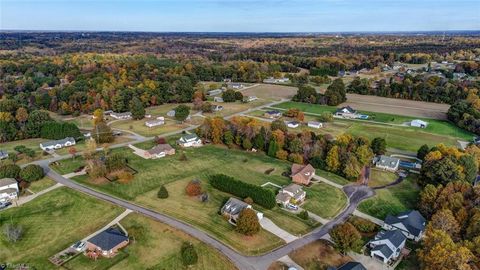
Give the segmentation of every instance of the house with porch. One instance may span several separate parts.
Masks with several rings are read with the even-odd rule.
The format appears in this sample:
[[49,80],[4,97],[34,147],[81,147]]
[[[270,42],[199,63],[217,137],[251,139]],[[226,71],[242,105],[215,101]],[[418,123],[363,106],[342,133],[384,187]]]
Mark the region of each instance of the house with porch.
[[355,110],[349,106],[345,106],[347,107],[344,107],[337,109],[334,115],[337,117],[348,118],[352,119],[357,118],[358,118],[358,114],[356,110]]
[[401,254],[402,249],[405,247],[406,241],[407,238],[398,230],[393,230],[391,231],[380,231],[368,244],[370,248],[370,256],[381,261],[386,264],[390,263],[397,259]]
[[18,184],[16,180],[12,178],[4,178],[0,179],[0,202],[5,202],[14,200],[18,198],[19,190]]
[[191,147],[199,147],[203,145],[202,140],[195,134],[189,134],[182,136],[178,141],[177,139],[177,144],[181,146],[186,148]]
[[280,190],[276,196],[276,202],[284,207],[288,207],[286,206],[291,203],[292,204],[299,205],[303,203],[306,197],[306,193],[299,184],[291,184],[281,189]]
[[308,164],[309,165],[297,164],[293,164],[291,168],[291,174],[292,182],[303,185],[309,185],[311,180],[314,176],[315,174],[315,170],[312,165]]
[[129,240],[128,233],[120,227],[110,227],[94,236],[86,241],[87,245],[87,254],[90,253],[98,254],[104,257],[109,258],[114,257],[118,253],[119,249],[123,248],[129,244]]
[[145,126],[149,127],[150,128],[163,125],[165,124],[165,121],[163,117],[160,119],[150,120],[145,122]]
[[400,163],[400,159],[397,158],[384,155],[380,155],[382,156],[377,157],[374,159],[375,167],[380,169],[392,172],[396,172],[399,168]]
[[[237,220],[241,211],[248,208],[249,209],[253,209],[252,206],[238,199],[231,197],[223,206],[221,209],[221,214],[224,216],[228,218],[229,223],[236,226]],[[263,217],[263,213],[257,212],[257,217],[260,221]]]
[[424,235],[426,224],[426,219],[421,215],[419,211],[415,210],[411,210],[409,211],[403,212],[395,216],[391,215],[387,216],[382,227],[386,230],[398,230],[404,234],[407,238],[417,242],[421,240]]
[[116,119],[119,120],[124,120],[131,119],[132,117],[132,113],[130,112],[116,113],[118,112],[111,112],[110,115],[111,117]]
[[57,149],[60,149],[64,147],[67,147],[75,145],[76,143],[75,139],[72,137],[67,137],[67,138],[59,140],[55,140],[46,142],[40,143],[40,148],[45,151],[49,151]]
[[266,111],[264,114],[265,117],[268,118],[273,119],[278,118],[282,116],[282,113],[280,111],[276,110],[272,110],[270,111]]

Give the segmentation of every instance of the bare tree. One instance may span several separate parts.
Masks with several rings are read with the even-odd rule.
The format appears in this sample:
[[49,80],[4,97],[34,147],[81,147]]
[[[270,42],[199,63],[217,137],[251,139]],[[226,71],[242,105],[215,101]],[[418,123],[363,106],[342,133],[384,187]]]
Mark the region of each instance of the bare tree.
[[21,225],[11,224],[6,224],[3,229],[3,232],[7,240],[14,243],[20,240],[23,234],[23,228]]

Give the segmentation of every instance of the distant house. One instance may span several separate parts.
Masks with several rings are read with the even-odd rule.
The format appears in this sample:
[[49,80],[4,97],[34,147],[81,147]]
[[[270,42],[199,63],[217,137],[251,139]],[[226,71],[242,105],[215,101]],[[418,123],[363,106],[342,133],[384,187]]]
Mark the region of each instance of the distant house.
[[400,256],[401,252],[405,245],[406,241],[406,237],[398,230],[394,230],[392,231],[381,231],[376,235],[374,239],[369,242],[368,244],[370,248],[370,256],[381,261],[386,264],[392,262]]
[[165,123],[164,119],[157,119],[153,120],[150,120],[145,122],[145,126],[149,127],[150,128],[157,126],[164,125]]
[[428,123],[419,119],[416,119],[411,121],[410,126],[415,127],[426,128],[428,124]]
[[207,96],[215,96],[220,94],[224,91],[221,89],[213,89],[215,90],[211,90],[207,92]]
[[306,192],[304,191],[303,190],[301,186],[296,184],[291,184],[287,186],[283,188],[282,188],[276,196],[276,202],[284,207],[285,207],[290,203],[298,205],[304,202],[306,196]]
[[8,152],[4,150],[0,150],[0,160],[2,160],[8,158],[9,156]]
[[384,156],[386,155],[382,155],[378,157],[377,158],[375,164],[376,167],[381,169],[393,172],[397,171],[399,167],[400,163],[400,159],[394,157]]
[[292,122],[288,122],[287,125],[289,128],[295,128],[299,127],[300,123],[296,121],[290,121]]
[[175,117],[175,110],[171,110],[167,112],[167,116],[171,117]]
[[59,140],[55,140],[42,143],[40,143],[40,148],[45,151],[49,151],[57,149],[60,149],[64,147],[67,147],[75,145],[76,143],[75,139],[72,137],[67,137],[67,138]]
[[356,262],[347,262],[338,268],[332,267],[327,268],[327,270],[366,270],[368,269],[361,264],[362,263]]
[[224,101],[222,97],[214,97],[214,100],[212,101],[216,102],[223,103]]
[[124,247],[128,245],[129,241],[128,234],[119,228],[115,227],[110,227],[87,240],[87,250],[97,252],[103,256],[109,258],[113,257],[117,254],[119,249]]
[[212,105],[212,109],[215,113],[216,112],[223,110],[224,107],[220,105]]
[[315,174],[315,170],[310,164],[306,165],[298,164],[293,164],[291,168],[291,177],[293,182],[299,184],[305,185],[309,185],[311,180]]
[[309,121],[308,123],[308,127],[314,128],[318,129],[323,127],[323,124],[321,122]]
[[235,83],[229,82],[231,83],[227,83],[227,87],[229,88],[236,89],[240,89],[244,88],[244,85],[241,83]]
[[289,82],[289,78],[281,77],[283,78],[276,78],[270,77],[263,80],[264,83],[287,83]]
[[244,97],[243,100],[245,102],[251,102],[259,99],[255,96],[246,96],[248,97]]
[[120,120],[124,120],[131,119],[132,117],[132,113],[130,112],[125,112],[121,113],[111,112],[110,115],[113,118]]
[[[227,217],[229,222],[234,225],[236,225],[240,212],[245,209],[253,209],[252,206],[238,199],[231,197],[225,204],[221,209],[221,214],[226,217]],[[263,217],[263,213],[257,212],[257,217],[260,221]]]
[[272,119],[281,117],[282,113],[280,111],[276,110],[272,110],[270,111],[266,111],[264,114],[265,117],[270,118]]
[[203,145],[201,139],[196,136],[198,135],[194,134],[189,134],[181,137],[177,142],[177,144],[183,147],[198,147]]
[[347,106],[345,107],[340,108],[335,112],[335,116],[339,117],[348,118],[357,118],[358,116],[357,111],[350,107],[351,106]]
[[171,146],[168,144],[158,144],[149,150],[145,151],[145,158],[154,159],[160,158],[164,157],[168,155],[174,155],[175,153],[175,149]]
[[419,212],[415,210],[410,210],[412,211],[407,211],[400,214],[396,216],[388,215],[386,218],[382,227],[387,230],[398,230],[402,232],[407,238],[419,242],[423,236],[424,232],[425,232],[426,220]]
[[4,179],[0,179],[0,202],[4,202],[13,200],[17,198],[18,196],[19,191],[18,184],[16,180],[12,178],[2,178]]

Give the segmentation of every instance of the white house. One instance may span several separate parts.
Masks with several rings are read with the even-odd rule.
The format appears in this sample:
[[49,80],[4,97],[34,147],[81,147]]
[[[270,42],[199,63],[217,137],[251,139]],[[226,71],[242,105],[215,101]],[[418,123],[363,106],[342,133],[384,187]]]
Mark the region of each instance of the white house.
[[299,127],[299,125],[300,123],[296,121],[290,121],[292,122],[288,122],[287,126],[290,128],[295,128]]
[[276,78],[270,77],[263,80],[264,83],[287,83],[289,82],[289,78],[281,77],[283,78]]
[[298,205],[304,202],[306,196],[306,192],[304,191],[300,185],[293,183],[283,188],[282,188],[276,196],[276,201],[277,203],[282,205],[285,207],[290,203]]
[[171,110],[167,112],[167,116],[171,117],[175,117],[175,110]]
[[240,89],[244,88],[244,85],[241,83],[229,83],[227,84],[228,88],[236,89]]
[[246,96],[248,97],[244,97],[243,101],[246,102],[251,102],[259,99],[255,96]]
[[357,111],[350,107],[351,106],[347,106],[345,107],[340,108],[335,112],[335,116],[339,117],[348,118],[357,118],[358,116]]
[[264,116],[271,119],[278,118],[282,116],[282,113],[280,111],[276,110],[272,110],[270,111],[266,111],[264,114]]
[[221,97],[214,97],[214,102],[219,102],[220,103],[224,102],[223,98]]
[[17,198],[18,196],[19,191],[18,184],[16,180],[12,178],[2,178],[4,179],[0,179],[0,202],[4,202],[13,200]]
[[[241,211],[245,209],[253,209],[252,206],[242,201],[235,198],[230,198],[225,204],[222,208],[221,211],[222,215],[228,218],[228,220],[231,224],[236,226],[236,223],[238,218]],[[263,217],[263,213],[257,212],[256,211],[258,220],[261,220]]]
[[319,122],[311,121],[308,122],[308,127],[314,128],[318,129],[323,127],[323,124]]
[[198,135],[194,134],[189,134],[181,137],[177,142],[177,144],[183,147],[199,147],[203,145],[201,139],[196,136]]
[[425,232],[426,220],[419,212],[415,210],[403,212],[396,216],[388,215],[386,218],[382,227],[387,230],[398,230],[402,232],[407,238],[413,240],[417,242],[421,240]]
[[165,123],[164,119],[157,119],[155,120],[146,121],[145,124],[145,125],[150,128],[157,126],[164,125]]
[[213,89],[215,90],[211,90],[207,92],[207,96],[213,96],[221,94],[223,91],[222,89]]
[[382,155],[376,158],[375,166],[378,168],[389,171],[394,172],[395,172],[398,170],[400,163],[400,159],[394,157],[384,156],[386,155]]
[[411,121],[410,126],[415,127],[426,128],[428,124],[428,123],[419,119],[416,119]]
[[400,256],[401,252],[405,245],[406,241],[406,237],[398,230],[391,231],[381,231],[376,235],[374,239],[369,242],[370,252],[370,256],[381,261],[386,264],[392,262]]
[[224,107],[220,105],[212,105],[212,109],[215,113],[216,112],[223,110]]
[[0,150],[0,160],[8,158],[9,156],[8,152],[4,150]]
[[71,137],[67,137],[67,138],[59,140],[55,140],[42,143],[40,143],[40,148],[45,151],[55,150],[56,149],[60,149],[64,147],[67,147],[75,145],[76,143],[75,139]]
[[125,120],[130,119],[132,118],[132,114],[131,112],[127,112],[121,113],[112,112],[111,114],[110,112],[110,116],[113,118],[120,120]]

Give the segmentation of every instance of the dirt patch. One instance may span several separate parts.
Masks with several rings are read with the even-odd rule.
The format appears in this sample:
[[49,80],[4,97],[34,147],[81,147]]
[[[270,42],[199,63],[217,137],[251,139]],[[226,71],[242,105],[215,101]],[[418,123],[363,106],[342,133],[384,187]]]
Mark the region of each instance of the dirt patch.
[[353,260],[348,256],[344,256],[334,249],[335,248],[326,242],[321,240],[317,240],[289,254],[290,258],[305,269],[323,269],[322,267],[334,266],[337,267],[343,264]]
[[263,84],[259,84],[259,85],[248,89],[241,92],[245,96],[255,96],[262,99],[271,100],[289,99],[293,97],[297,93],[297,89],[296,87],[277,85]]
[[274,262],[273,264],[269,266],[268,270],[287,270],[289,268],[288,265],[285,264],[281,262]]
[[451,105],[447,104],[443,104],[410,100],[389,98],[375,96],[352,94],[347,94],[347,102],[341,104],[340,106],[345,106],[349,105],[358,110],[369,111],[383,113],[395,114],[415,117],[430,118],[445,120],[446,118],[446,113]]

